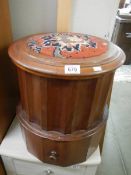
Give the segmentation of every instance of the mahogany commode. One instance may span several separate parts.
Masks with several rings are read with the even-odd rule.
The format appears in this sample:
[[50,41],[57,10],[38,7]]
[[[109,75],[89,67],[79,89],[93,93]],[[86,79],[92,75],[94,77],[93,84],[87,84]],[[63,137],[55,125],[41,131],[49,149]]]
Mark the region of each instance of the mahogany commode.
[[25,138],[28,151],[32,153],[42,161],[48,163],[63,166],[67,166],[85,161],[98,146],[105,127],[108,115],[108,98],[109,98],[115,70],[122,65],[125,59],[125,56],[122,50],[115,45],[103,39],[85,34],[73,33],[46,33],[26,37],[13,43],[9,49],[9,54],[12,60],[17,67],[18,72],[21,101],[17,109],[17,113]]

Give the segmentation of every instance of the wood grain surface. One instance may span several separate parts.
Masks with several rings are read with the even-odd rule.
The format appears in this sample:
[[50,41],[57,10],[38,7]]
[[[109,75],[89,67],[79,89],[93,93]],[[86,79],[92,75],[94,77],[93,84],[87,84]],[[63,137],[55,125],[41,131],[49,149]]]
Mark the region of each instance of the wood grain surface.
[[57,0],[57,32],[69,32],[70,30],[71,24],[71,20],[72,4],[72,0]]
[[[33,52],[28,48],[27,43],[34,35],[26,37],[12,44],[9,50],[9,54],[12,60],[17,67],[21,99],[21,103],[17,111],[17,115],[21,124],[22,129],[24,132],[28,151],[32,153],[37,157],[44,162],[62,166],[67,166],[85,161],[98,146],[105,130],[106,122],[108,116],[109,100],[115,70],[125,61],[125,56],[122,50],[108,41],[100,39],[108,48],[104,54],[88,58],[73,59],[69,58],[50,57]],[[71,0],[62,1],[58,0],[58,7],[57,30],[59,32],[68,32],[70,28],[71,10]],[[71,65],[80,65],[80,74],[77,75],[73,74],[66,75],[64,69],[66,64]],[[99,71],[95,70],[99,67]]]
[[[114,75],[114,71],[103,74],[98,75],[88,79],[83,79],[71,80],[52,78],[42,77],[35,74],[24,71],[17,67],[19,78],[20,90],[21,98],[21,102],[22,106],[18,110],[17,114],[26,137],[27,149],[41,160],[45,162],[57,165],[66,166],[74,164],[86,160],[88,153],[88,157],[96,149],[105,130],[106,120],[108,116],[109,99]],[[101,122],[102,124],[104,120],[104,124],[97,127]],[[50,154],[55,151],[55,156]],[[37,144],[35,145],[33,144],[34,140]],[[54,156],[54,160],[49,158]],[[67,151],[65,155],[65,146]],[[93,130],[96,126],[97,130]],[[76,157],[75,152],[78,152]],[[107,114],[102,114],[105,112]]]
[[2,1],[0,1],[0,25],[0,68],[0,111],[0,140],[1,142],[3,138],[7,130],[7,129],[15,114],[15,110],[18,97],[17,79],[16,76],[16,70],[14,66],[10,60],[8,56],[8,52],[7,51],[8,47],[12,40],[11,29],[10,22],[8,5],[8,1],[6,0]]
[[[68,58],[51,57],[32,52],[27,44],[29,39],[35,36],[29,36],[17,41],[10,46],[9,50],[9,54],[12,60],[17,67],[21,99],[21,103],[17,111],[17,115],[20,121],[23,131],[24,131],[28,150],[44,162],[62,166],[67,166],[84,161],[98,146],[105,129],[106,122],[108,115],[109,102],[114,74],[115,70],[121,65],[122,65],[125,59],[125,55],[121,49],[109,42],[101,39],[107,46],[107,50],[104,54],[88,58],[84,58],[74,59]],[[64,71],[65,65],[80,65],[80,74],[66,74]],[[95,69],[99,67],[99,71]]]
[[[18,97],[18,90],[17,85],[16,72],[15,68],[11,62],[8,56],[7,50],[9,45],[12,41],[12,36],[11,29],[10,18],[8,2],[7,0],[1,0],[0,3],[0,144],[5,135],[9,126],[13,119],[15,114],[16,105]],[[3,165],[1,159],[0,161],[0,175],[5,175],[5,173]]]
[[104,107],[105,107],[109,89],[113,79],[114,72],[99,76],[96,78],[84,80],[67,80],[47,78],[39,77],[18,69],[21,97],[22,108],[27,114],[28,121],[38,124],[43,130],[52,131],[56,131],[60,132],[64,134],[68,134],[80,130],[86,130],[94,125],[97,120],[102,120]]

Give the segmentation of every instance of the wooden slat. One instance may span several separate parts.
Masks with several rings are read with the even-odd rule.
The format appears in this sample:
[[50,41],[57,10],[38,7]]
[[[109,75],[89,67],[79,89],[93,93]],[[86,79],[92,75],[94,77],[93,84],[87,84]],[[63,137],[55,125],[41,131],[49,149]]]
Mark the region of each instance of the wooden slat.
[[[7,48],[10,43],[11,43],[12,39],[11,29],[10,20],[9,8],[8,4],[8,0],[1,0],[0,3],[0,144],[9,126],[11,121],[14,116],[13,114],[15,113],[15,105],[14,105],[11,103],[15,101],[13,99],[13,101],[11,100],[13,96],[11,94],[13,93],[12,89],[12,85],[10,80],[12,77],[12,75],[8,69],[10,69],[10,65],[9,60],[7,57]],[[3,164],[1,158],[0,159],[0,175],[6,175]]]
[[15,69],[8,56],[8,50],[7,50],[9,45],[12,41],[12,37],[10,20],[10,16],[9,9],[8,0],[1,0],[0,3],[0,142],[1,142],[12,120],[15,114],[16,104],[18,94],[17,87],[16,74]]
[[[106,126],[105,125],[104,130],[99,144],[100,150],[101,155],[102,153],[102,152],[104,141],[105,134],[106,130]],[[110,85],[110,87],[107,98],[107,104],[110,108],[110,103],[112,90],[113,84],[113,78],[112,81]]]
[[7,46],[12,40],[12,34],[11,29],[10,18],[9,9],[8,0],[1,0],[0,3],[0,49]]
[[57,32],[69,32],[70,30],[71,18],[72,4],[72,0],[58,0],[57,11]]

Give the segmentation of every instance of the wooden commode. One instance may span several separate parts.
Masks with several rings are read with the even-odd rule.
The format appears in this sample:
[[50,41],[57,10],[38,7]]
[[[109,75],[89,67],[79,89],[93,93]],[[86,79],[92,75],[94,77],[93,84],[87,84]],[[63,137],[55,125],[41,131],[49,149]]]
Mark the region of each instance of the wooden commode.
[[17,109],[17,115],[23,131],[28,151],[35,155],[37,158],[46,163],[63,166],[67,166],[85,161],[97,148],[107,120],[108,114],[108,104],[107,100],[111,89],[114,75],[116,69],[124,63],[125,56],[122,50],[113,44],[103,39],[85,34],[73,33],[45,33],[26,37],[13,43],[9,49],[9,54],[12,60],[17,67],[19,79],[19,84],[21,97],[21,101]]

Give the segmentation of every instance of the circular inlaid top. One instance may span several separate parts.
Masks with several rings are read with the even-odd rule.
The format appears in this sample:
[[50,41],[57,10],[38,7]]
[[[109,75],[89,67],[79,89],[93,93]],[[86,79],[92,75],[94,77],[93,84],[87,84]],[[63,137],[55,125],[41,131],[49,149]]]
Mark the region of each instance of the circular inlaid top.
[[36,53],[41,54],[44,56],[52,57],[67,58],[86,58],[100,55],[107,51],[107,42],[103,41],[103,40],[86,34],[72,33],[49,33],[38,36],[36,36],[29,38],[29,40],[27,42],[28,47],[33,51]]
[[73,79],[86,78],[93,75],[97,76],[97,75],[114,70],[123,64],[125,60],[125,55],[119,47],[108,41],[98,37],[85,34],[75,33],[46,33],[42,34],[32,35],[21,39],[12,43],[9,49],[9,54],[11,58],[16,65],[18,67],[27,71],[41,76],[54,77],[62,78],[67,79]]

